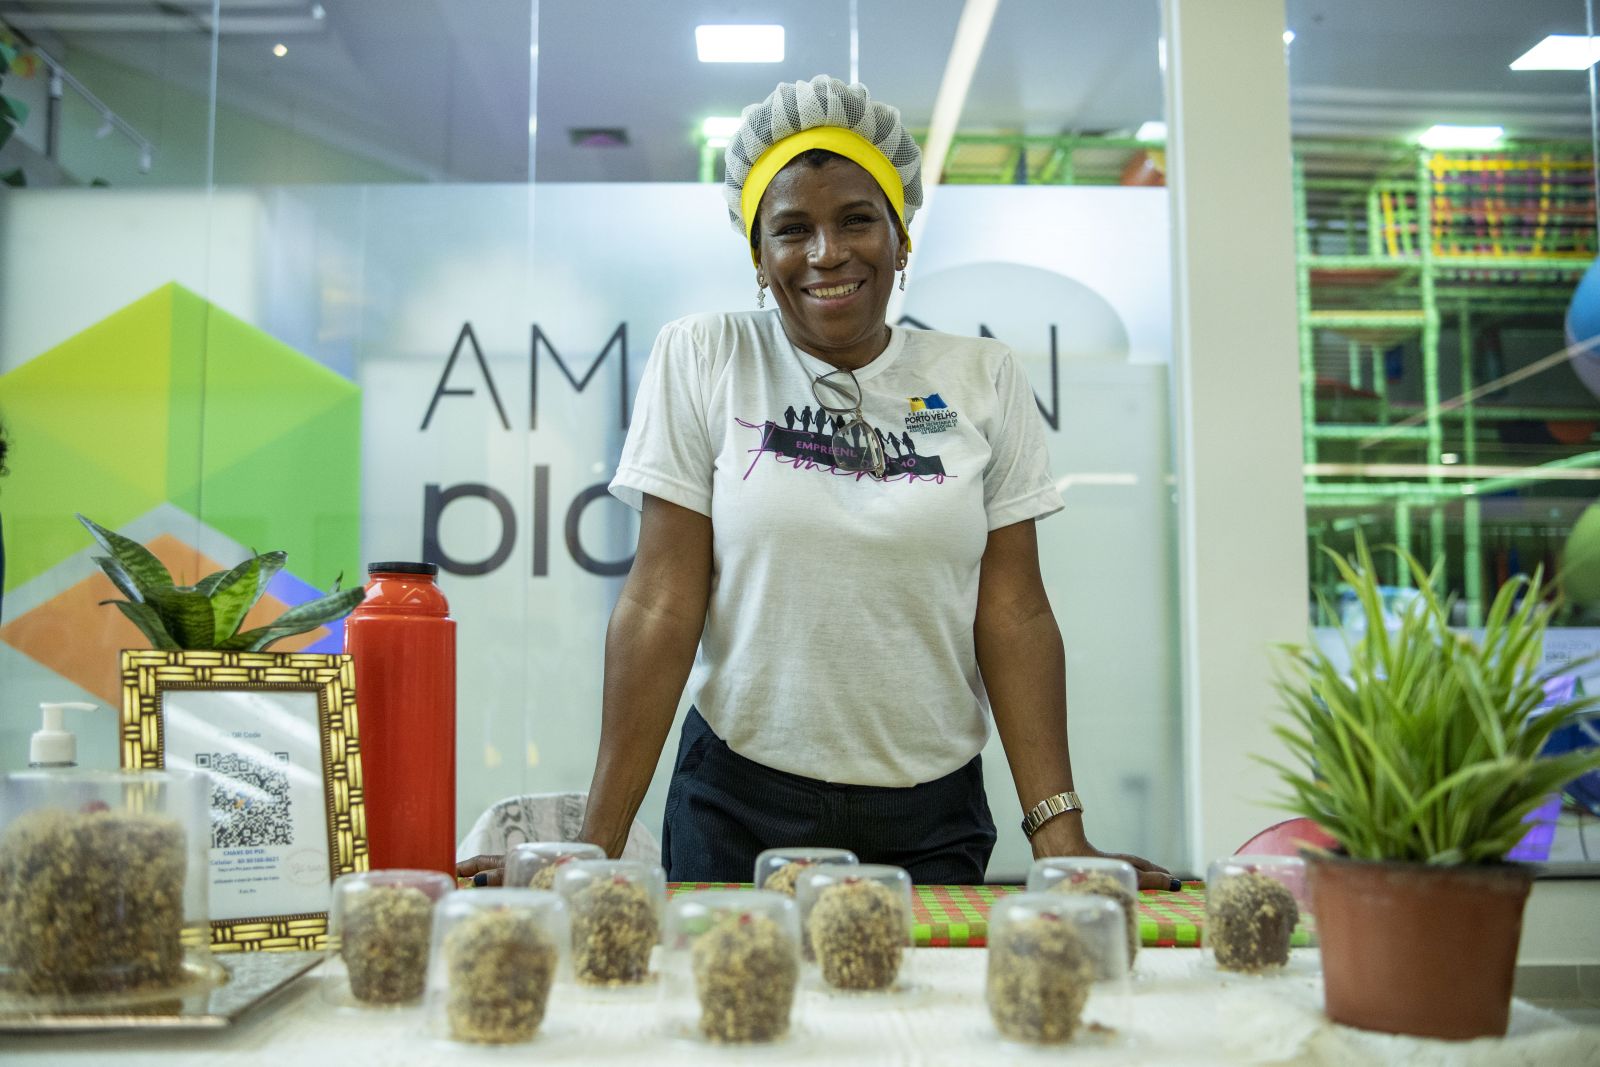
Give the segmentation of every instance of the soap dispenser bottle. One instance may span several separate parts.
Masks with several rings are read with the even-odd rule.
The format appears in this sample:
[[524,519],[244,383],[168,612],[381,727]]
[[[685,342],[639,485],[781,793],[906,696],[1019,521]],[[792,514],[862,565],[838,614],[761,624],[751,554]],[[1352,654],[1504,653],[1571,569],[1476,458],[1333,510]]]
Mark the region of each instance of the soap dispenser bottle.
[[76,767],[76,739],[74,734],[64,728],[64,710],[93,711],[98,705],[82,702],[42,702],[40,706],[42,714],[41,728],[32,734],[30,744],[29,767],[39,769],[58,769]]

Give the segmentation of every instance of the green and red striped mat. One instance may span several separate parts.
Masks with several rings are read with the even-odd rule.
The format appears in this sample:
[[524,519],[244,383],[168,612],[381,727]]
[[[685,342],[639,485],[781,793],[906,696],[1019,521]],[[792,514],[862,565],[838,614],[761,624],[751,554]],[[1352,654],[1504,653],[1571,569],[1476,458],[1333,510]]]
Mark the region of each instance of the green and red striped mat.
[[[987,914],[997,896],[1022,891],[1021,886],[959,886],[915,886],[913,902],[915,943],[920,947],[983,947],[987,942]],[[1141,943],[1146,947],[1200,947],[1205,919],[1205,884],[1191,881],[1180,892],[1148,891],[1139,894]],[[708,889],[749,889],[749,884],[721,883],[674,883],[669,887],[672,893]],[[1307,916],[1292,935],[1291,944],[1297,948],[1316,944],[1314,928]]]

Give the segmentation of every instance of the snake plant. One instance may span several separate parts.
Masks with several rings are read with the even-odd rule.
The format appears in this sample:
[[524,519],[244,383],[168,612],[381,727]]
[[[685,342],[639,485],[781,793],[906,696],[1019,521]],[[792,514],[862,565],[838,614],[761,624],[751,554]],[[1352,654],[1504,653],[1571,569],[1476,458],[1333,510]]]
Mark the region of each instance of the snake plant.
[[1541,756],[1545,741],[1559,727],[1600,707],[1600,695],[1582,696],[1546,707],[1546,683],[1558,673],[1576,672],[1588,659],[1540,672],[1543,642],[1551,614],[1544,575],[1517,576],[1502,586],[1490,607],[1481,639],[1450,628],[1450,601],[1438,593],[1439,572],[1429,573],[1411,554],[1395,550],[1419,590],[1394,625],[1388,623],[1372,554],[1359,535],[1354,559],[1327,553],[1362,605],[1364,630],[1340,630],[1349,658],[1348,667],[1316,645],[1288,646],[1277,686],[1290,720],[1273,728],[1299,766],[1289,767],[1269,761],[1289,789],[1283,806],[1320,824],[1355,858],[1448,865],[1496,863],[1527,834],[1527,815],[1571,780],[1600,765],[1600,750]]
[[287,560],[282,550],[256,555],[228,570],[208,575],[192,586],[176,586],[167,568],[144,546],[80,515],[76,516],[107,554],[94,560],[126,599],[104,601],[117,607],[160,650],[210,650],[261,651],[279,639],[310,630],[348,614],[365,597],[363,588],[340,590],[338,579],[329,593],[289,609],[269,624],[241,632],[239,627]]

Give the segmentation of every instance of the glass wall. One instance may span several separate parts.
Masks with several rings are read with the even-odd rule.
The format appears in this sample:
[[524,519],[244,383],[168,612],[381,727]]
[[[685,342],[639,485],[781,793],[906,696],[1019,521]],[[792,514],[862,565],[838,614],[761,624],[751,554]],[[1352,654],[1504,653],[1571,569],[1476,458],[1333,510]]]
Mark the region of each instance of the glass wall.
[[[1102,19],[1099,4],[1027,0],[1001,4],[944,168],[945,182],[929,196],[927,233],[902,314],[918,323],[954,333],[990,333],[1016,348],[1038,395],[1064,511],[1038,525],[1045,579],[1066,645],[1069,714],[1077,780],[1086,802],[1096,797],[1088,827],[1097,843],[1178,862],[1183,848],[1180,712],[1176,679],[1176,559],[1169,377],[1171,335],[1167,203],[1159,146],[1133,136],[1163,117],[1158,4],[1125,4],[1118,19]],[[992,741],[986,755],[991,805],[999,816],[1016,802],[999,746]],[[1014,864],[1027,862],[1018,837]]]
[[[20,165],[27,184],[0,191],[0,409],[12,447],[0,496],[8,552],[0,643],[0,752],[8,768],[24,761],[34,701],[73,698],[120,706],[115,652],[139,637],[112,608],[75,512],[146,542],[186,583],[261,549],[289,551],[263,613],[301,603],[375,559],[433,559],[459,625],[459,828],[503,796],[586,789],[598,736],[603,635],[638,533],[634,515],[606,494],[651,342],[663,323],[694,312],[752,307],[753,272],[722,206],[719,127],[778,83],[824,72],[862,81],[946,162],[916,225],[908,288],[889,309],[895,324],[998,337],[1016,350],[1031,379],[1066,511],[1038,527],[1045,579],[1066,641],[1075,768],[1097,844],[1173,862],[1183,853],[1170,436],[1168,230],[1160,147],[1134,135],[1161,115],[1158,5],[1007,0],[990,25],[962,28],[958,0],[904,7],[868,0],[685,10],[645,0],[593,4],[531,0],[326,0],[289,14],[248,4],[153,5],[140,17],[51,8],[1,16],[22,57],[0,89],[34,106],[0,163]],[[695,25],[749,21],[783,25],[784,59],[768,63],[700,63]],[[1002,834],[990,877],[1018,878],[1029,859],[1003,754],[993,741],[985,754],[990,798]],[[111,713],[75,720],[86,764],[115,765],[119,752]],[[343,636],[336,624],[274,647],[337,652]],[[659,773],[640,818],[658,833],[667,775]]]
[[[1452,5],[1448,33],[1435,15],[1409,5],[1291,3],[1289,48],[1296,155],[1305,467],[1314,622],[1327,628],[1354,608],[1322,548],[1351,552],[1358,531],[1372,544],[1395,543],[1443,570],[1460,627],[1479,627],[1497,593],[1516,576],[1541,572],[1561,599],[1545,655],[1550,666],[1600,650],[1600,358],[1584,340],[1594,334],[1586,277],[1596,252],[1593,70],[1583,58],[1563,69],[1544,69],[1528,52],[1550,35],[1563,35],[1581,51],[1591,46],[1593,7],[1584,0]],[[1577,804],[1569,804],[1551,859],[1588,860]],[[1412,594],[1410,575],[1391,556],[1382,560],[1397,604]],[[1600,684],[1593,664],[1577,672],[1590,693]]]

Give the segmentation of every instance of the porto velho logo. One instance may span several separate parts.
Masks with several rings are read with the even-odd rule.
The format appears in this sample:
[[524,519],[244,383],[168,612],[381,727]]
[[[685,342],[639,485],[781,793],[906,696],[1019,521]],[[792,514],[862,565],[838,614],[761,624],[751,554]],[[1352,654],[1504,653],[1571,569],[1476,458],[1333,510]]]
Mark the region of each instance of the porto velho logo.
[[924,396],[908,398],[909,410],[904,419],[906,432],[914,434],[923,435],[942,433],[957,426],[958,415],[937,392]]

